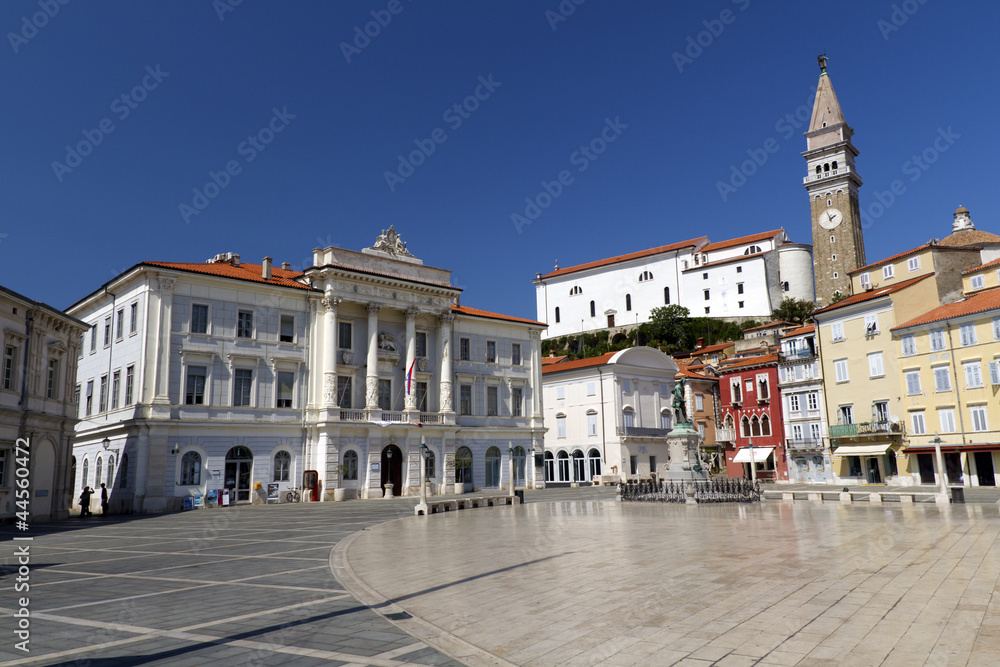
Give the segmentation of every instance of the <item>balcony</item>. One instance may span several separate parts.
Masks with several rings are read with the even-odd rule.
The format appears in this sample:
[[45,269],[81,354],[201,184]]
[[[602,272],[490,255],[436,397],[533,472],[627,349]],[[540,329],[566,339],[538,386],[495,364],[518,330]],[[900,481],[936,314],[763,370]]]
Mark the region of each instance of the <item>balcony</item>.
[[902,425],[888,420],[865,422],[850,424],[845,424],[831,425],[829,428],[829,434],[831,438],[856,437],[860,438],[867,437],[891,435],[902,435]]
[[803,178],[803,183],[806,184],[827,178],[831,178],[840,175],[846,174],[852,172],[850,166],[845,165],[829,171],[825,171],[820,174],[813,173]]
[[809,438],[788,438],[785,443],[790,450],[818,450],[823,448],[823,443],[821,439]]
[[656,438],[662,438],[666,437],[670,430],[661,428],[653,428],[630,426],[626,426],[617,428],[617,435],[625,437]]
[[798,350],[790,352],[782,351],[779,352],[779,357],[781,361],[795,361],[807,359],[816,356],[815,351],[808,349]]
[[715,432],[716,434],[716,442],[735,442],[736,434],[735,428],[716,428]]

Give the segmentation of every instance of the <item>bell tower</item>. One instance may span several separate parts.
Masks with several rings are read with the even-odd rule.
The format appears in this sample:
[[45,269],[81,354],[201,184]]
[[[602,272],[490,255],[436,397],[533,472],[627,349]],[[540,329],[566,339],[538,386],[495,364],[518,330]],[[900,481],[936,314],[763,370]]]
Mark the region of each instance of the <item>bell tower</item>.
[[852,292],[848,272],[866,264],[858,194],[862,181],[855,167],[855,159],[859,152],[852,143],[853,129],[847,125],[827,72],[827,57],[821,54],[818,59],[821,71],[809,128],[806,133],[807,149],[803,154],[807,163],[807,174],[803,182],[809,194],[812,228],[816,303],[827,306],[837,292],[848,297]]

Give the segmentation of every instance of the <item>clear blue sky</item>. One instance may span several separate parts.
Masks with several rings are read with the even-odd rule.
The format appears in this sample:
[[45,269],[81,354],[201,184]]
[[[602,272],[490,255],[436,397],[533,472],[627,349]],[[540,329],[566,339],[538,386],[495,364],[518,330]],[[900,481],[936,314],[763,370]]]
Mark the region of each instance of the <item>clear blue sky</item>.
[[[865,209],[898,178],[907,190],[865,231],[869,262],[949,233],[953,209],[963,203],[979,228],[1000,233],[996,156],[999,141],[996,39],[1000,5],[990,2],[774,2],[731,0],[691,3],[587,0],[558,22],[559,0],[484,2],[261,0],[108,1],[6,0],[0,6],[0,68],[5,98],[0,170],[5,201],[0,236],[0,284],[62,309],[141,260],[200,261],[229,250],[257,263],[265,255],[303,267],[318,244],[361,249],[392,223],[426,264],[452,269],[466,305],[534,317],[533,275],[564,266],[707,234],[715,241],[783,226],[795,242],[811,242],[802,133],[778,123],[811,102],[819,53],[828,53],[830,76],[855,136]],[[780,147],[736,192],[720,197],[718,183],[771,137]],[[565,169],[573,179],[532,224],[516,229],[511,218]],[[445,140],[404,180],[388,184],[384,174],[433,136]],[[924,172],[906,164],[950,127],[953,139]],[[607,119],[620,122],[604,152],[593,159],[572,153],[601,135]],[[235,173],[205,206],[194,196],[232,160]],[[387,24],[356,48],[356,27],[364,31],[373,11]],[[271,124],[279,130],[261,150],[243,142]],[[465,118],[447,110],[478,91],[482,98]],[[689,49],[689,38],[707,45],[680,66],[674,54]],[[92,141],[98,145],[78,162],[65,148]],[[179,210],[202,204],[197,216]]]

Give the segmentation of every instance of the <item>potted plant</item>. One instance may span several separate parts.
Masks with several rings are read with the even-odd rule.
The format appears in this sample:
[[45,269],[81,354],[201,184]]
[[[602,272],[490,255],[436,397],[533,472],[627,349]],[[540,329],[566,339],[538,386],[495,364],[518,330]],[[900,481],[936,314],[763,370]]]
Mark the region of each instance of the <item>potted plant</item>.
[[337,469],[340,476],[340,483],[337,488],[334,489],[334,501],[342,501],[354,497],[355,489],[344,488],[343,484],[344,480],[344,476],[350,472],[349,467],[345,464],[340,464]]

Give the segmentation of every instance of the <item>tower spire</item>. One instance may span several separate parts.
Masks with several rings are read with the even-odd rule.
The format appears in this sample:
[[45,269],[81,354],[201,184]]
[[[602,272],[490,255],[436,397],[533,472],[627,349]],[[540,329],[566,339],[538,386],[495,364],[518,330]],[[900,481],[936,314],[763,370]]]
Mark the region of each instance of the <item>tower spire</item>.
[[832,127],[837,124],[846,122],[826,69],[827,59],[825,54],[818,57],[821,70],[815,98],[813,110],[809,128],[809,133],[825,128]]

